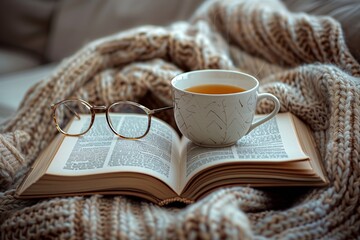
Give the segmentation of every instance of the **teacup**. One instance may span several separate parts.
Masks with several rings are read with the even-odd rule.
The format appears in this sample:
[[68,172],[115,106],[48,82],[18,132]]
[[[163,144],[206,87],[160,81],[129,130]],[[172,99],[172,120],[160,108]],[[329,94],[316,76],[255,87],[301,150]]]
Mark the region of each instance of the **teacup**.
[[[269,93],[258,93],[259,83],[256,78],[248,74],[236,71],[226,70],[199,70],[179,74],[171,80],[173,95],[175,121],[181,133],[193,142],[198,145],[206,147],[220,147],[231,146],[255,128],[274,117],[278,112],[280,108],[280,102],[275,96]],[[261,118],[254,121],[254,117],[257,103],[265,97],[273,101],[275,107],[272,112]],[[213,86],[218,84],[229,86],[236,89],[231,93],[221,92],[221,86]],[[207,92],[206,87],[220,89],[220,92]],[[195,92],[196,88],[200,88],[200,92]]]

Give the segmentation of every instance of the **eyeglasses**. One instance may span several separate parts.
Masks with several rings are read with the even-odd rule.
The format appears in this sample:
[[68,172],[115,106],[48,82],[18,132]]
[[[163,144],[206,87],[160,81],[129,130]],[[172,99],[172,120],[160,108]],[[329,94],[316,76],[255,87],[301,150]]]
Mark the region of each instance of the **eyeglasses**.
[[121,101],[113,103],[109,106],[94,106],[81,99],[67,99],[51,105],[54,121],[59,132],[67,136],[79,136],[88,132],[94,123],[96,111],[106,112],[105,113],[106,120],[113,133],[122,138],[127,139],[139,139],[145,137],[149,131],[151,124],[151,116],[156,113],[162,111],[172,109],[173,106],[150,110],[146,107],[137,103],[129,101]]

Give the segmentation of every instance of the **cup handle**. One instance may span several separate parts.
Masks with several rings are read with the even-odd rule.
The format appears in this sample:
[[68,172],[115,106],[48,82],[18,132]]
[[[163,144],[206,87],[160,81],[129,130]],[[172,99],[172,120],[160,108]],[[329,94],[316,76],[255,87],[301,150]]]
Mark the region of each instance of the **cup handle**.
[[271,119],[272,118],[279,112],[280,108],[280,103],[278,99],[273,95],[269,93],[259,93],[258,96],[257,103],[261,100],[265,98],[269,98],[274,102],[275,106],[274,110],[269,114],[262,118],[252,123],[247,133],[246,134],[250,133],[253,129]]

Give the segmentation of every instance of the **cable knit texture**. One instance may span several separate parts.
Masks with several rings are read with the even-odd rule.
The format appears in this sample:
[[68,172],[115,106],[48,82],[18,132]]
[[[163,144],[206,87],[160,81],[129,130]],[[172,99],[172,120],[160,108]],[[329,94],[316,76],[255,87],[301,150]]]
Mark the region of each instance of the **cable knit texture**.
[[[123,32],[94,41],[64,61],[51,75],[29,90],[15,116],[0,127],[0,229],[1,239],[46,239],[50,238],[73,239],[164,239],[347,239],[359,239],[360,219],[359,191],[360,187],[360,66],[348,52],[339,23],[328,17],[317,17],[299,13],[291,13],[278,1],[217,0],[205,2],[187,22],[178,22],[166,27],[146,26]],[[38,200],[22,200],[14,198],[14,191],[35,159],[56,135],[57,131],[52,122],[50,104],[74,96],[82,98],[94,104],[105,105],[118,100],[128,100],[140,102],[149,107],[159,107],[171,104],[170,79],[179,73],[192,70],[213,68],[232,69],[244,71],[257,77],[261,83],[260,92],[271,92],[280,99],[282,112],[290,111],[311,127],[330,181],[329,186],[322,188],[296,188],[254,189],[247,187],[237,187],[220,189],[191,205],[161,207],[142,200],[121,196],[66,197]],[[262,101],[257,108],[258,114],[272,111],[271,101]],[[175,127],[172,114],[167,113],[160,116]]]

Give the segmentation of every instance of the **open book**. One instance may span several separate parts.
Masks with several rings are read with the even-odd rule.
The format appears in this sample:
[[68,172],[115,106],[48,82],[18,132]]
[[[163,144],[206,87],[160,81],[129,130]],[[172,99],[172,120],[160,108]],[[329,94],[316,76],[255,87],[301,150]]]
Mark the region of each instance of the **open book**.
[[[17,190],[17,196],[25,198],[73,195],[102,194],[121,194],[141,197],[161,205],[174,201],[193,202],[218,188],[238,185],[249,186],[321,186],[326,185],[327,181],[318,152],[308,127],[292,114],[288,113],[280,113],[276,117],[257,128],[237,142],[234,146],[222,148],[205,148],[197,146],[185,138],[180,138],[175,130],[169,125],[159,119],[153,119],[150,131],[145,137],[139,140],[127,140],[119,138],[109,130],[104,115],[97,115],[94,125],[90,131],[81,137],[69,137],[59,134],[49,146],[34,163],[27,176]],[[81,128],[81,124],[69,126]]]

